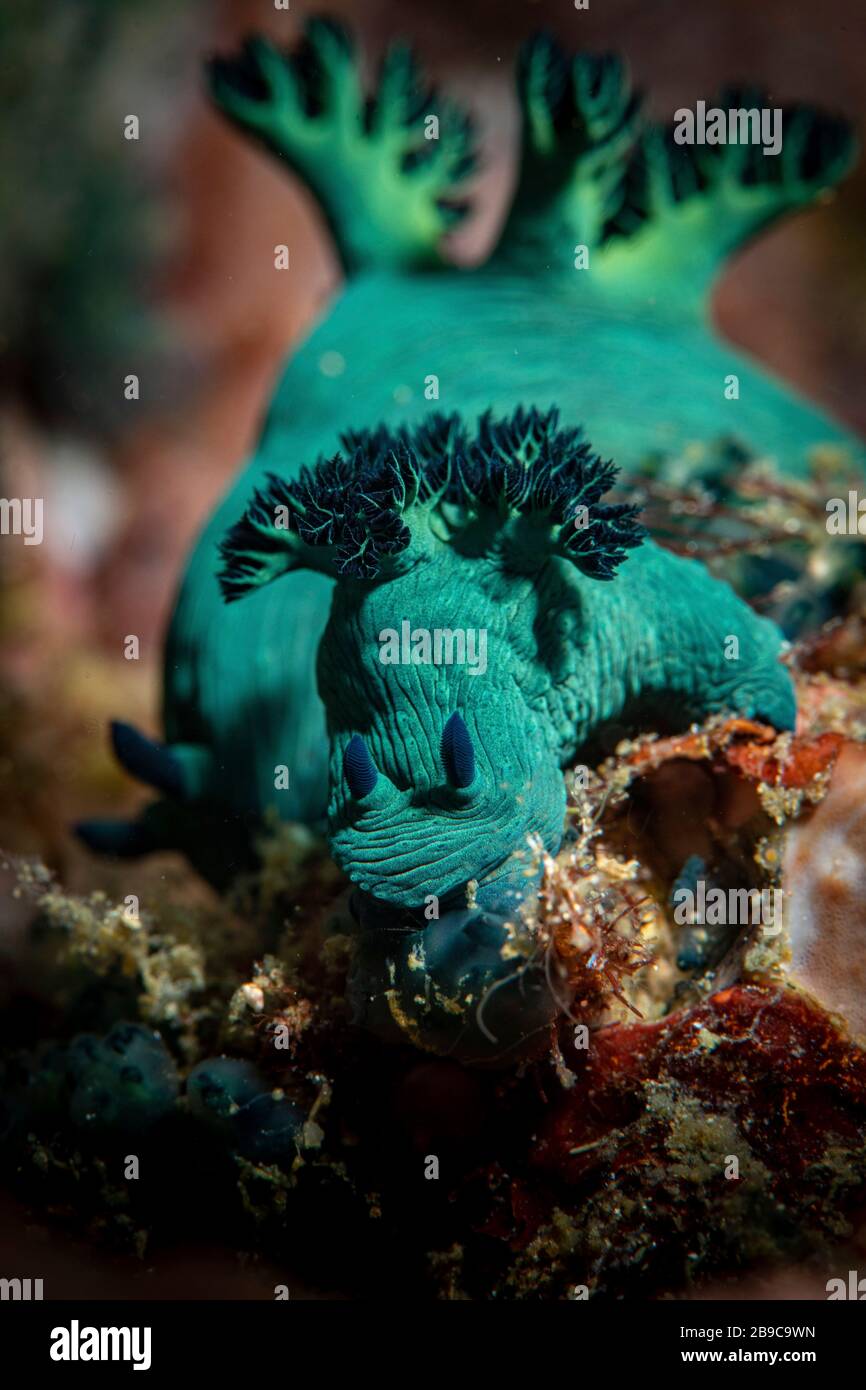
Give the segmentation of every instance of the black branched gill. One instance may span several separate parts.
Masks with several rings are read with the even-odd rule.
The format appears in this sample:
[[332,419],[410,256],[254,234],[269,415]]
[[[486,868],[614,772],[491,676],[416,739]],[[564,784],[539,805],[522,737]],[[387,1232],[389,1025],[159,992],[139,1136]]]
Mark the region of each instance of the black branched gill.
[[488,509],[503,517],[535,514],[560,530],[558,550],[588,576],[603,580],[612,578],[627,549],[640,543],[644,535],[634,506],[601,502],[617,477],[617,466],[594,453],[578,427],[559,428],[559,411],[554,407],[544,412],[520,407],[501,420],[486,411],[472,435],[457,414],[434,414],[418,426],[352,432],[341,436],[342,451],[289,481],[271,473],[221,547],[224,565],[219,579],[229,602],[261,584],[292,536],[305,548],[329,548],[337,576],[370,580],[380,573],[384,559],[406,550],[412,538],[404,517],[416,504],[447,504],[473,514]]

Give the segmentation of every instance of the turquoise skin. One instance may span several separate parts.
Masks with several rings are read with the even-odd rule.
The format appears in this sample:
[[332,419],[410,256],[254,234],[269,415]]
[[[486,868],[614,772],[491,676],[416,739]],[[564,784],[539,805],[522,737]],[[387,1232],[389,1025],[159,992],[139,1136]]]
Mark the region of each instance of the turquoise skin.
[[[735,435],[791,476],[804,471],[810,447],[853,440],[715,335],[707,309],[709,288],[725,255],[777,215],[810,201],[845,173],[854,150],[847,128],[806,108],[789,113],[779,162],[748,149],[684,149],[645,123],[617,59],[566,56],[545,36],[530,42],[520,63],[524,158],[511,212],[487,265],[460,271],[442,261],[441,238],[462,212],[453,194],[472,164],[468,122],[422,87],[405,49],[386,57],[373,106],[364,107],[349,39],[335,25],[313,21],[294,57],[255,39],[238,60],[213,64],[212,90],[227,115],[303,176],[319,199],[348,274],[345,289],[280,377],[255,454],[209,522],[188,563],[167,639],[163,746],[115,725],[115,748],[129,770],[168,795],[134,825],[88,824],[81,831],[92,846],[121,854],[179,846],[217,883],[249,864],[251,839],[267,813],[327,828],[333,854],[354,885],[362,938],[355,989],[359,1017],[383,1033],[471,1058],[515,1049],[553,1013],[549,999],[529,1013],[496,999],[508,1038],[500,1045],[470,1013],[468,1001],[509,981],[509,916],[534,887],[527,836],[555,853],[563,837],[565,768],[634,729],[682,728],[718,709],[794,727],[794,691],[779,658],[780,634],[703,569],[642,540],[628,517],[609,555],[597,496],[589,529],[608,572],[599,578],[567,552],[572,513],[458,493],[386,504],[384,514],[409,539],[366,577],[343,572],[333,545],[309,544],[276,522],[273,475],[302,530],[309,505],[294,486],[305,468],[338,455],[345,433],[389,427],[383,448],[406,447],[422,480],[432,469],[413,433],[437,408],[456,415],[472,450],[484,411],[514,436],[540,437],[570,479],[582,477],[573,444],[547,416],[516,416],[522,402],[581,424],[595,451],[631,472],[689,445]],[[406,620],[415,628],[487,631],[488,669],[474,678],[463,665],[383,664],[380,634]],[[418,953],[440,962],[417,1005]],[[474,906],[485,915],[483,948],[472,936]],[[431,113],[439,112],[439,139],[424,141]],[[472,764],[471,786],[458,783],[460,757]],[[588,251],[588,268],[575,268],[577,247]],[[328,497],[329,527],[341,504]],[[527,455],[528,473],[548,467]],[[407,979],[391,999],[388,981]]]
[[[533,835],[553,854],[561,843],[565,814],[564,769],[592,748],[633,728],[682,728],[714,711],[737,711],[783,728],[793,727],[795,708],[790,678],[779,662],[780,635],[693,561],[678,559],[646,541],[624,559],[612,583],[586,577],[564,558],[546,556],[544,532],[539,529],[536,566],[517,569],[511,556],[463,554],[447,541],[412,542],[409,572],[376,585],[339,583],[318,654],[319,691],[326,709],[331,750],[329,820],[331,852],[352,881],[379,901],[420,911],[431,894],[445,907],[464,907],[467,881],[478,882],[476,902],[493,910],[527,890],[527,840]],[[405,615],[414,630],[486,631],[486,669],[473,665],[381,664],[379,635]],[[465,724],[475,753],[476,773],[470,789],[450,786],[441,750],[445,724],[456,710]],[[380,776],[369,797],[353,797],[343,772],[344,750],[353,736],[363,736]],[[739,660],[725,659],[726,641],[737,637]]]

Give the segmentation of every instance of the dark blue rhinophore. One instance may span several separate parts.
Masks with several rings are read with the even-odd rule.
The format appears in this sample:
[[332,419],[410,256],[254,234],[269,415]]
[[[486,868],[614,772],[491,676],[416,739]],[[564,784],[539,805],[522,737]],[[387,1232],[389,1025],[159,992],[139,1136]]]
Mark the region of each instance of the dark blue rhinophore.
[[344,775],[351,794],[356,800],[365,797],[374,787],[378,779],[378,773],[364,739],[358,735],[354,735],[350,740],[344,753],[343,764]]
[[441,744],[441,753],[449,783],[454,787],[460,789],[468,788],[473,782],[475,777],[475,756],[470,734],[460,713],[454,712],[444,726]]

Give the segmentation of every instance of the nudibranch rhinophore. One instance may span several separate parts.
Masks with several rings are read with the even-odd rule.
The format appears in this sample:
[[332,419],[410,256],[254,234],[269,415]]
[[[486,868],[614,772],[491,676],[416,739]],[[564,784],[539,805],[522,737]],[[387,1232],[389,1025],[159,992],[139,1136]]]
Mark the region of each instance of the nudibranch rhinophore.
[[519,64],[524,146],[518,187],[498,243],[484,265],[467,272],[443,260],[442,237],[466,211],[457,190],[473,166],[471,123],[424,85],[405,46],[388,51],[372,97],[363,92],[351,43],[339,25],[313,20],[295,54],[252,39],[239,58],[212,63],[212,92],[226,115],[299,173],[320,201],[348,278],[340,297],[282,373],[255,455],[211,518],[189,562],[171,623],[165,659],[165,744],[115,724],[114,747],[127,769],[165,794],[135,824],[88,823],[81,831],[91,845],[120,855],[180,847],[217,882],[237,871],[265,814],[327,827],[333,855],[354,885],[359,938],[353,987],[358,1017],[380,1032],[468,1059],[518,1052],[556,1008],[523,946],[517,911],[535,887],[527,840],[555,853],[564,834],[564,768],[618,730],[680,728],[723,709],[791,729],[796,709],[778,632],[696,561],[675,557],[644,536],[632,506],[604,500],[620,466],[637,472],[649,457],[734,433],[789,474],[804,469],[807,447],[847,437],[716,336],[707,313],[708,290],[724,257],[772,219],[821,195],[850,165],[854,145],[845,123],[804,107],[784,112],[784,149],[775,157],[758,147],[684,146],[644,120],[622,63],[612,55],[567,57],[549,36],[530,41]]

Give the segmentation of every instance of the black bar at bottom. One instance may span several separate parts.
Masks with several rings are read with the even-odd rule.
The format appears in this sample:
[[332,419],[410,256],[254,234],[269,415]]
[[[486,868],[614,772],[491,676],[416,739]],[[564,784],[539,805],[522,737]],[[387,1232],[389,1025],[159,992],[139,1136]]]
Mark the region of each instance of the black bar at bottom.
[[79,1375],[92,1379],[105,1367],[117,1375],[194,1374],[201,1389],[210,1374],[220,1386],[230,1377],[258,1388],[281,1370],[289,1374],[309,1357],[324,1375],[344,1361],[355,1378],[383,1372],[410,1374],[412,1361],[452,1374],[457,1364],[466,1367],[467,1335],[476,1349],[470,1359],[487,1379],[494,1363],[520,1344],[540,1373],[583,1375],[593,1366],[600,1374],[680,1371],[700,1377],[707,1366],[754,1366],[773,1373],[797,1365],[826,1375],[859,1363],[866,1321],[855,1301],[795,1301],[581,1302],[556,1308],[542,1304],[460,1305],[454,1310],[428,1303],[356,1303],[290,1299],[285,1301],[203,1302],[118,1301],[114,1302],[0,1302],[0,1330],[4,1362],[61,1378]]

